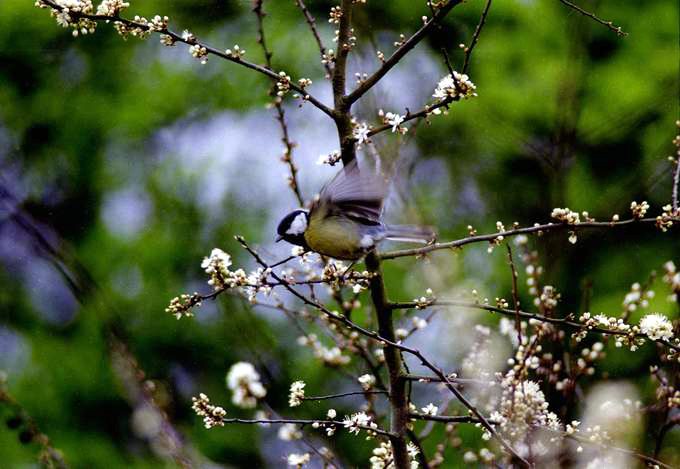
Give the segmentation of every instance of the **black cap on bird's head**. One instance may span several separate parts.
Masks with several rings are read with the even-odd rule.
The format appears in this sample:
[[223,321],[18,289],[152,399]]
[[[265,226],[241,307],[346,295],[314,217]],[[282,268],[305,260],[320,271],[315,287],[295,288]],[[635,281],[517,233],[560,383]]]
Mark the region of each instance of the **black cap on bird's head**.
[[309,215],[307,211],[302,209],[298,209],[291,212],[284,217],[279,224],[277,230],[278,236],[276,237],[276,241],[284,240],[292,244],[300,246],[306,249],[309,249],[304,237],[304,232],[307,230]]

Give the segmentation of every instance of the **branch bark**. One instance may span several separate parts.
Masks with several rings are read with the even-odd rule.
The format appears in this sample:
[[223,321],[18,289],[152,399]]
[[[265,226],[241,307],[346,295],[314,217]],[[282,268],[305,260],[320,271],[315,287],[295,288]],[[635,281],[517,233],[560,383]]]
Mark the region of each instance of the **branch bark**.
[[[406,389],[407,380],[403,377],[403,366],[400,351],[393,347],[385,347],[384,355],[389,377],[389,397],[391,410],[390,415],[390,432],[394,435],[390,437],[395,467],[399,469],[406,469],[410,468],[406,439],[409,416],[408,399]],[[371,297],[375,308],[380,336],[390,341],[395,342],[394,326],[392,320],[392,310],[389,305],[378,257],[372,251],[366,258],[367,269],[374,275],[370,282]]]

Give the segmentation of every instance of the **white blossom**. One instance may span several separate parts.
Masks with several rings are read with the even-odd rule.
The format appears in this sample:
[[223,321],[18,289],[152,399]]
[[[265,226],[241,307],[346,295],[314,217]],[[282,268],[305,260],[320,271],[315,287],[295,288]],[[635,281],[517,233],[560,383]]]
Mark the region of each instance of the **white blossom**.
[[293,453],[287,456],[287,461],[289,466],[294,467],[300,468],[309,463],[310,459],[310,453],[297,454],[299,453]]
[[390,112],[387,112],[384,117],[385,123],[391,126],[392,128],[391,130],[393,133],[399,131],[403,133],[400,126],[404,122],[405,116]]
[[192,408],[199,416],[203,417],[204,426],[207,430],[215,426],[224,426],[224,418],[226,415],[226,411],[221,407],[210,404],[210,400],[207,395],[201,393],[198,398],[193,396],[192,401]]
[[358,381],[361,385],[364,390],[370,390],[376,382],[376,377],[371,374],[364,374],[358,378]]
[[233,392],[232,401],[236,406],[244,408],[254,408],[257,404],[257,400],[266,396],[266,390],[260,381],[260,376],[255,369],[253,365],[247,362],[238,362],[231,367],[226,377],[227,387]]
[[353,137],[358,141],[356,142],[360,145],[367,143],[369,140],[369,134],[370,130],[368,125],[364,122],[354,125],[353,132]]
[[103,0],[97,8],[97,14],[107,16],[116,16],[123,10],[129,7],[129,3],[122,0]]
[[650,314],[643,317],[640,321],[640,331],[652,340],[663,339],[667,340],[673,337],[673,329],[671,321],[663,315],[657,313],[655,314]]
[[433,97],[441,101],[448,99],[456,99],[473,97],[477,96],[476,87],[466,74],[461,74],[454,71],[452,76],[451,74],[447,75],[440,80],[434,92]]
[[290,388],[289,399],[289,407],[296,407],[300,405],[305,396],[305,391],[304,389],[306,385],[304,381],[296,381],[291,384]]
[[426,406],[421,408],[421,410],[424,415],[433,416],[437,415],[439,408],[432,403],[430,403]]
[[358,412],[350,416],[346,416],[343,422],[344,427],[348,429],[349,433],[358,435],[362,428],[371,427],[375,428],[377,425],[371,421],[371,417],[364,412]]
[[284,441],[291,441],[300,439],[303,435],[299,428],[295,424],[289,423],[282,425],[279,429],[277,433],[278,438]]

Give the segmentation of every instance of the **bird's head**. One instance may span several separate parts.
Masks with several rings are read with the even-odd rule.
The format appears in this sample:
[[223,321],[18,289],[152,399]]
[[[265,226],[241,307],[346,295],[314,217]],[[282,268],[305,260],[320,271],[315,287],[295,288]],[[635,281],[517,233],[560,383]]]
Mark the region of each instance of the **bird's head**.
[[301,209],[297,209],[286,215],[280,222],[277,229],[277,234],[276,241],[284,240],[292,244],[304,247],[305,249],[309,249],[304,237],[304,234],[308,226],[309,216],[308,211]]

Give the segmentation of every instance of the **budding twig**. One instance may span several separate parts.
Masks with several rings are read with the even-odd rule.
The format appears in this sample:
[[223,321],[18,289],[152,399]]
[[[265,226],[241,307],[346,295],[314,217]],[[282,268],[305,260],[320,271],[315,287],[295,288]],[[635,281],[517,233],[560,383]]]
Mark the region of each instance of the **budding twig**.
[[[589,331],[610,335],[615,335],[626,336],[632,333],[628,332],[600,327],[588,327],[581,323],[564,318],[558,318],[546,317],[538,314],[502,308],[486,304],[452,300],[433,300],[427,305],[436,306],[453,306],[472,309],[480,309],[505,315],[511,317],[520,317],[529,320],[533,320],[578,329],[586,329]],[[646,339],[663,345],[677,351],[680,351],[680,346],[664,339],[650,339],[646,334],[640,333],[633,333],[634,336]],[[390,304],[392,309],[408,309],[417,307],[421,308],[423,305],[417,302],[396,302]]]
[[[383,260],[409,256],[419,256],[437,250],[457,248],[468,244],[482,242],[492,242],[500,236],[504,238],[525,234],[529,234],[542,232],[568,230],[576,232],[580,230],[587,229],[615,228],[635,224],[654,224],[658,221],[654,218],[646,218],[636,219],[633,218],[621,221],[599,222],[584,222],[577,224],[555,223],[539,224],[529,227],[519,228],[506,231],[483,235],[475,235],[448,242],[440,243],[435,243],[419,248],[399,250],[387,252],[380,254],[380,258]],[[680,217],[669,217],[672,222],[680,222]]]
[[430,30],[450,12],[454,7],[463,2],[460,0],[449,0],[449,2],[439,8],[434,16],[427,21],[416,33],[408,39],[384,62],[380,68],[365,80],[352,92],[347,96],[345,101],[348,106],[355,102],[360,98],[368,91],[386,74],[411,50],[423,39],[426,37]]
[[[223,51],[210,46],[194,38],[190,39],[185,39],[180,35],[168,29],[163,29],[152,31],[169,36],[176,42],[180,42],[189,45],[199,45],[205,49],[207,53],[238,64],[250,69],[258,72],[277,82],[280,80],[279,74],[262,66],[248,61],[240,57],[235,57]],[[150,28],[148,25],[131,20],[118,16],[113,16],[88,14],[69,10],[69,14],[75,18],[83,18],[98,22],[119,22],[127,26],[141,29],[148,32]],[[297,92],[313,105],[330,117],[334,117],[333,111],[327,106],[296,84],[291,81],[290,88]],[[40,0],[41,3],[57,11],[63,11],[65,8],[51,0]]]
[[628,33],[624,32],[620,27],[614,26],[612,22],[601,19],[594,14],[585,10],[571,2],[567,0],[558,0],[563,4],[573,9],[583,15],[589,17],[595,21],[605,26],[620,36],[627,36]]
[[469,46],[465,47],[464,57],[464,61],[461,73],[465,74],[467,70],[470,63],[470,58],[473,50],[478,41],[480,35],[485,23],[492,1],[493,0],[487,0],[484,9],[482,13],[478,24],[474,32]]
[[[324,54],[326,53],[326,49],[324,46],[318,31],[315,18],[311,14],[307,8],[303,0],[296,0],[296,3],[302,12],[309,27],[317,43],[320,53],[320,57],[323,59]],[[329,77],[332,77],[333,71],[329,63],[325,61],[324,66],[326,71]]]
[[341,393],[328,395],[318,396],[306,396],[300,399],[306,401],[312,401],[327,400],[345,397],[350,396],[360,395],[375,394],[383,394],[385,395],[390,394],[385,390],[365,390],[361,391],[357,391]]
[[[301,194],[297,177],[298,170],[293,160],[292,154],[295,144],[291,141],[288,128],[285,117],[285,111],[280,97],[276,96],[275,88],[274,86],[272,93],[278,121],[282,132],[282,141],[285,147],[285,151],[282,159],[289,168],[290,174],[289,181],[289,185],[295,196],[300,206],[304,206],[304,199]],[[267,68],[273,71],[272,63],[271,59],[273,54],[267,45],[264,32],[264,18],[266,14],[263,10],[263,4],[264,0],[256,0],[253,9],[257,19],[258,35],[258,40],[264,53]]]

